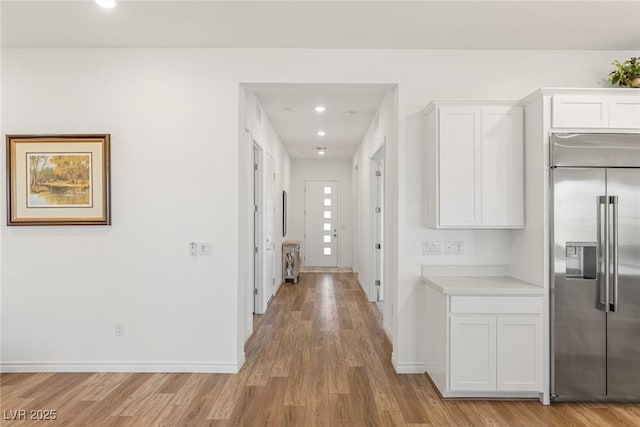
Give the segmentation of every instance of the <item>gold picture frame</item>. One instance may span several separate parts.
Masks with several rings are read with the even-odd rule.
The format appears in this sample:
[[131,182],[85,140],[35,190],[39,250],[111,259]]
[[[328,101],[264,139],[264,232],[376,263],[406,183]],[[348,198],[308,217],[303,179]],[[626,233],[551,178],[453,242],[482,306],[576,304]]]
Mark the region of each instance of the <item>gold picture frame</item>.
[[111,225],[110,190],[110,134],[88,134],[86,135],[6,135],[7,165],[7,225],[12,226],[73,225]]

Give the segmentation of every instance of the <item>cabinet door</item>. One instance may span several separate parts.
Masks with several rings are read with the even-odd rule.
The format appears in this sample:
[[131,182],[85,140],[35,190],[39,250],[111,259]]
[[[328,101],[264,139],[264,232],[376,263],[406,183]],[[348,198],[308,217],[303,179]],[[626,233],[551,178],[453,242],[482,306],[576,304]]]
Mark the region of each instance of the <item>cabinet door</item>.
[[636,129],[640,128],[640,96],[630,96],[626,97],[615,97],[611,100],[609,112],[609,127],[614,128],[623,128]]
[[497,320],[497,389],[501,391],[541,391],[542,363],[541,355],[542,337],[541,320],[539,316],[500,316]]
[[480,191],[481,167],[480,160],[481,116],[479,107],[457,106],[439,107],[439,153],[438,157],[439,181],[439,223],[440,227],[474,226],[479,225],[481,220],[480,205]]
[[463,316],[450,316],[450,383],[450,391],[496,391],[496,316],[473,316],[469,317]]
[[609,110],[608,105],[608,98],[601,96],[575,95],[564,96],[560,95],[555,95],[552,99],[552,127],[557,128],[606,128],[609,126],[608,115]]
[[515,228],[524,226],[524,200],[523,135],[523,111],[521,107],[495,107],[482,107],[482,144],[481,148],[482,172],[481,186],[482,190],[482,225],[489,227]]

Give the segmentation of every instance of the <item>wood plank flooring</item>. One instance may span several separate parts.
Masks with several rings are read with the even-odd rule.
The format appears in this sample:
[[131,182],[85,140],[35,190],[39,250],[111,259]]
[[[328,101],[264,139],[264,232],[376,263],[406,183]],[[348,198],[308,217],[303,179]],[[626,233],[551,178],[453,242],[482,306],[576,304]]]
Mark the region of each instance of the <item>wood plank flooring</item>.
[[[51,373],[21,374],[4,374],[0,377],[1,425],[128,426],[494,426],[640,426],[640,404],[556,404],[548,408],[535,401],[442,400],[425,375],[396,375],[390,363],[391,347],[382,330],[378,311],[365,297],[352,273],[303,273],[298,284],[285,283],[264,316],[256,316],[255,332],[246,347],[247,362],[238,375],[201,374]],[[19,409],[29,410],[46,409],[58,411],[56,421],[7,421]]]

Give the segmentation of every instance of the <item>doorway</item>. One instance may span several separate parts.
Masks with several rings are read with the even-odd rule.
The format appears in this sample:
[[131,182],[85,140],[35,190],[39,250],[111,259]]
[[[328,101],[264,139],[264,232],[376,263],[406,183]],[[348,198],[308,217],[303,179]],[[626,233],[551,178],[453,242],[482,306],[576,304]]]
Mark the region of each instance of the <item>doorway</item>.
[[275,163],[272,155],[266,154],[265,158],[264,179],[264,217],[265,221],[264,230],[265,230],[264,237],[264,276],[262,297],[263,307],[265,311],[269,303],[275,292],[275,222],[276,218],[275,195]]
[[262,275],[263,271],[262,256],[262,222],[262,163],[262,150],[254,141],[253,146],[253,158],[252,162],[253,176],[253,267],[253,285],[252,289],[253,295],[253,312],[257,314],[264,312],[261,302],[260,290],[262,289]]
[[274,238],[275,206],[275,161],[269,154],[265,154],[258,144],[254,140],[253,147],[253,261],[254,266],[253,289],[253,313],[262,314],[266,311],[268,304],[275,292],[275,242]]
[[338,181],[305,181],[305,208],[304,212],[305,224],[304,238],[305,246],[304,265],[308,267],[338,267],[338,242]]
[[384,224],[385,194],[384,190],[385,176],[384,172],[385,166],[385,144],[376,152],[372,158],[372,170],[373,174],[372,181],[372,197],[373,219],[372,223],[374,229],[372,234],[374,238],[373,261],[373,272],[374,288],[375,292],[374,297],[382,311],[382,301],[384,301],[385,290],[384,273],[384,252],[385,248],[384,235]]

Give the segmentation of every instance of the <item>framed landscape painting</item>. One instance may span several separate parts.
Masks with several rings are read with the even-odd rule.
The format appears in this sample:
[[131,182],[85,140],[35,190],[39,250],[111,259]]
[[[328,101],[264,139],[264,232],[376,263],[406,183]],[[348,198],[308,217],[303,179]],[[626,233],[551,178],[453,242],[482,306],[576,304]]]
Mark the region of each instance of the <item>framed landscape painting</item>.
[[7,147],[8,225],[110,225],[110,134],[100,134],[98,135],[8,135],[6,139]]

